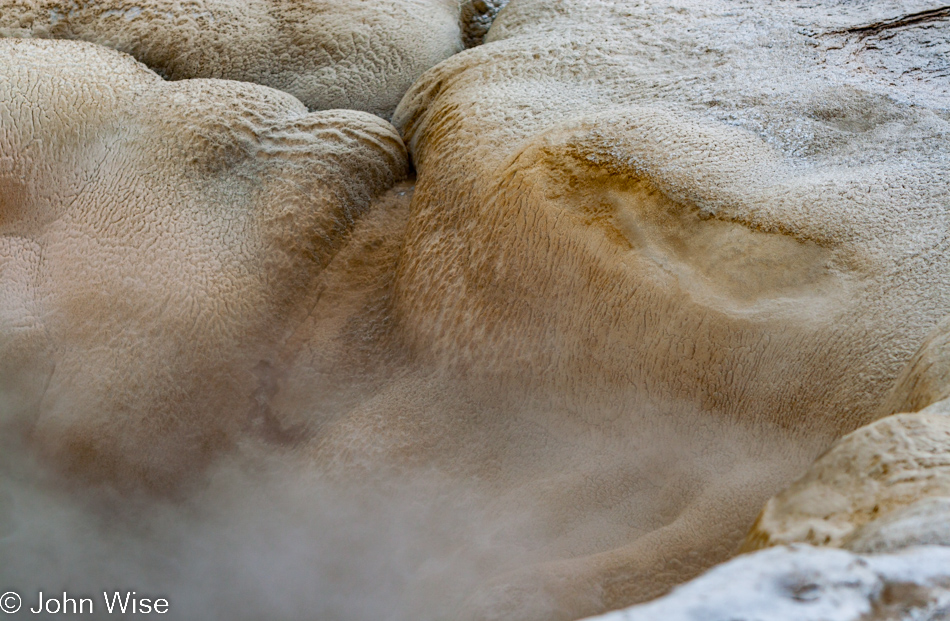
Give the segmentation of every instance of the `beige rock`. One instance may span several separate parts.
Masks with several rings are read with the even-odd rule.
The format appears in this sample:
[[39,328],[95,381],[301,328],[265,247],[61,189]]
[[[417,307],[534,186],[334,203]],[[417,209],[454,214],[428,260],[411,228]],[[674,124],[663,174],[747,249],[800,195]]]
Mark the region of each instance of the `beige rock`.
[[921,500],[897,509],[858,528],[844,541],[844,548],[860,554],[871,554],[888,553],[916,546],[931,545],[950,546],[950,497],[925,497]]
[[[743,551],[797,542],[831,546],[854,545],[858,551],[871,552],[877,547],[889,547],[893,544],[871,543],[875,538],[886,537],[890,529],[902,527],[890,525],[909,520],[905,526],[912,524],[918,516],[905,508],[931,497],[941,498],[950,496],[950,417],[939,414],[896,414],[861,428],[841,439],[808,470],[804,476],[768,502],[743,544]],[[932,543],[923,532],[921,543]],[[877,524],[878,517],[887,521]],[[950,515],[944,508],[943,517]],[[907,537],[899,534],[892,537]]]
[[372,115],[356,111],[309,112],[298,100],[280,91],[245,83],[215,80],[166,82],[127,55],[85,42],[3,39],[0,48],[0,132],[0,379],[4,395],[13,394],[1,420],[22,425],[42,452],[76,473],[166,489],[195,474],[217,449],[232,445],[249,424],[268,415],[262,395],[280,347],[313,306],[314,283],[373,199],[406,175],[405,147],[391,125]]
[[[914,68],[929,52],[908,42],[907,56],[868,40],[890,31],[939,39],[949,25],[933,3],[656,2],[512,0],[498,15],[484,45],[455,56],[423,75],[402,101],[394,117],[410,148],[419,176],[394,291],[394,313],[405,342],[432,364],[524,397],[505,408],[573,447],[536,457],[534,479],[522,489],[539,489],[557,471],[564,504],[547,509],[550,524],[562,523],[570,504],[607,507],[612,523],[643,524],[623,541],[602,539],[604,527],[575,528],[569,551],[488,584],[469,600],[472,618],[566,619],[656,596],[731,554],[769,486],[792,480],[835,439],[872,420],[903,365],[948,308],[950,290],[943,250],[948,227],[947,74],[936,65]],[[658,481],[655,491],[629,495],[600,474],[574,477],[562,454],[608,457],[607,446],[637,481]],[[601,501],[570,500],[566,489],[599,487]],[[855,40],[857,65],[837,60],[842,39]],[[665,446],[671,462],[641,451]],[[495,454],[519,449],[498,444]]]
[[[4,268],[3,288],[17,294],[0,315],[6,350],[40,370],[11,383],[19,417],[56,459],[107,452],[106,473],[170,482],[200,473],[205,447],[259,441],[268,454],[291,455],[349,490],[422,479],[423,505],[449,507],[457,571],[406,577],[406,592],[427,594],[405,618],[570,619],[653,598],[732,555],[765,500],[787,485],[836,439],[871,421],[902,368],[950,306],[945,244],[950,220],[946,75],[918,38],[943,33],[947,22],[921,2],[567,1],[514,0],[500,11],[484,45],[455,55],[420,78],[394,115],[411,146],[419,181],[370,200],[400,177],[405,161],[392,128],[362,116],[334,112],[329,131],[245,132],[245,116],[271,118],[240,98],[277,98],[309,120],[297,103],[266,89],[233,85],[215,106],[174,89],[209,89],[218,82],[158,83],[132,83],[117,117],[105,62],[55,55],[41,65],[47,90],[1,85],[28,103],[75,100],[35,119],[75,129],[68,139],[15,146],[3,165],[27,167],[38,180],[23,190],[19,170],[2,177],[8,205],[24,207],[38,231],[52,212],[48,233],[24,238]],[[281,243],[240,220],[241,209],[271,214]],[[460,495],[492,518],[478,525],[454,516]],[[4,141],[32,127],[33,119],[1,117]],[[185,132],[168,107],[218,129]],[[906,48],[859,43],[890,28]],[[31,85],[26,61],[3,66],[4,76]],[[63,423],[67,393],[89,430]],[[268,149],[309,150],[314,157],[286,162]],[[391,515],[389,496],[353,519]],[[362,221],[320,219],[349,207]],[[856,64],[833,60],[850,44]],[[101,148],[114,135],[128,148]],[[66,440],[90,437],[76,452]]]
[[902,412],[915,412],[934,406],[950,397],[950,317],[942,320],[931,332],[900,374],[891,392],[881,407],[881,414],[886,415]]
[[347,108],[368,111],[388,119],[405,91],[425,70],[462,49],[458,0],[390,0],[382,3],[357,0],[201,0],[190,2],[171,0],[1,0],[0,5],[0,36],[78,39],[102,44],[130,54],[167,79],[218,78],[253,82],[289,92],[312,110]]

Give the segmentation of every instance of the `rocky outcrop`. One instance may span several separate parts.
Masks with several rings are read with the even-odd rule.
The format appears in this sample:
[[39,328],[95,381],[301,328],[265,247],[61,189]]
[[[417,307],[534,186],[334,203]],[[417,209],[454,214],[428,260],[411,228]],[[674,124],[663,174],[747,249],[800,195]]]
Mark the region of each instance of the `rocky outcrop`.
[[462,4],[460,21],[461,25],[463,45],[467,48],[474,47],[483,43],[492,23],[500,10],[507,4],[508,0],[467,0]]
[[[104,1],[36,0],[0,0],[0,36],[85,40],[128,53],[167,79],[218,78],[256,83],[291,93],[312,110],[343,108],[367,111],[388,119],[404,93],[424,71],[462,49],[459,3],[455,0],[389,0],[385,2],[365,2],[357,0],[315,0],[304,2],[285,0],[200,0],[188,3],[175,0],[110,0]],[[465,22],[487,26],[493,14],[489,11]]]
[[[918,350],[905,366],[890,393],[880,409],[881,414],[886,415],[903,412],[915,412],[928,408],[934,408],[930,411],[946,411],[950,403],[950,335],[950,317],[943,319],[928,335]],[[944,405],[937,405],[942,401]]]
[[[922,0],[788,2],[781,0],[513,0],[509,3],[444,0],[102,1],[0,0],[0,23],[10,38],[0,45],[0,233],[0,424],[15,421],[25,449],[74,481],[177,493],[185,481],[199,489],[220,460],[287,461],[306,483],[307,477],[364,498],[345,516],[399,549],[422,508],[432,508],[448,561],[429,563],[435,537],[409,536],[404,570],[375,572],[374,556],[342,553],[313,580],[364,592],[386,583],[412,604],[363,615],[359,595],[320,617],[566,621],[655,598],[733,556],[758,511],[839,439],[850,434],[762,515],[753,545],[804,540],[874,550],[942,540],[939,504],[914,504],[946,495],[946,425],[936,409],[874,421],[909,404],[922,407],[946,395],[939,333],[904,377],[901,370],[950,309],[950,146],[944,63],[946,7]],[[345,526],[331,519],[281,548],[309,560]],[[69,574],[26,539],[17,547],[42,576]],[[253,512],[254,525],[283,513],[277,501]],[[349,106],[387,116],[398,101],[392,124],[364,112],[307,108]],[[302,617],[252,609],[243,618]],[[403,499],[393,492],[416,480],[419,488]],[[216,618],[197,606],[182,618]],[[404,532],[388,518],[406,514]],[[412,158],[415,186],[404,183]]]
[[[594,532],[571,526],[573,552],[499,577],[469,598],[474,618],[563,619],[654,597],[733,554],[765,498],[793,480],[835,440],[875,420],[900,370],[950,306],[944,247],[948,221],[947,113],[939,95],[948,78],[939,68],[923,76],[912,59],[929,54],[922,40],[946,27],[941,12],[926,3],[644,2],[513,0],[497,16],[483,46],[456,55],[429,71],[408,92],[393,117],[412,154],[419,178],[392,301],[401,337],[420,357],[478,383],[502,386],[544,411],[535,420],[558,438],[578,438],[572,449],[538,455],[538,472],[561,472],[560,490],[575,485],[609,494],[617,523],[657,525],[617,543],[589,546]],[[620,491],[553,464],[563,454],[598,454],[597,443],[623,448],[622,469],[635,473],[629,506]],[[842,47],[854,43],[854,63],[836,60]],[[646,453],[658,446],[670,447],[669,462]],[[685,501],[674,509],[664,504],[675,495]],[[522,489],[542,489],[540,477]],[[626,505],[638,518],[623,518]]]
[[937,545],[950,546],[950,497],[944,496],[926,497],[896,509],[855,529],[843,543],[842,547],[861,554],[891,552],[918,545]]
[[[874,538],[867,529],[870,522],[927,498],[950,497],[950,416],[922,412],[915,414],[901,414],[887,417],[845,436],[811,466],[805,475],[767,503],[743,545],[744,550],[797,542],[841,547],[854,538],[867,542]],[[933,533],[924,529],[920,543],[928,543]],[[907,532],[902,538],[913,541],[913,533]],[[931,505],[931,510],[938,510],[943,505]]]
[[586,621],[942,621],[950,618],[950,547],[924,547],[893,554],[862,556],[841,550],[823,549],[806,546],[781,547],[746,555],[717,567],[695,580],[674,590],[671,594],[650,603],[592,618]]
[[[180,485],[267,415],[268,389],[280,348],[313,307],[314,285],[375,198],[406,177],[408,162],[402,141],[390,123],[364,112],[340,110],[310,113],[294,96],[260,85],[222,80],[166,81],[127,55],[86,42],[30,39],[0,39],[0,111],[0,319],[0,393],[20,394],[15,406],[4,407],[0,420],[6,433],[15,422],[28,428],[33,446],[78,480],[90,478],[166,491]],[[28,389],[18,378],[43,378]]]

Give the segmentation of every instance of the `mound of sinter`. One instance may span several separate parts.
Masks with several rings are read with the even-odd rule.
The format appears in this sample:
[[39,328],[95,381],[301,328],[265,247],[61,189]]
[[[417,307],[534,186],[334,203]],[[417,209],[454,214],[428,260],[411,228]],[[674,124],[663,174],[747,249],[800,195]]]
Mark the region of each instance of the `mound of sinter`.
[[175,0],[0,0],[0,36],[89,40],[128,53],[168,79],[219,78],[257,83],[291,93],[312,110],[344,108],[368,111],[388,119],[404,93],[423,72],[463,48],[462,30],[490,21],[493,13],[464,5],[466,22],[460,23],[462,8],[457,0],[389,0],[380,3],[355,0],[205,0],[182,2]]
[[374,115],[356,111],[309,112],[297,99],[279,91],[246,83],[215,80],[165,81],[127,55],[85,42],[1,39],[0,78],[0,394],[4,424],[21,427],[37,449],[76,474],[167,489],[201,468],[214,452],[233,445],[251,422],[267,415],[260,388],[281,347],[313,306],[314,284],[372,200],[406,175],[407,158],[395,129]]
[[[947,27],[940,10],[905,3],[661,2],[515,0],[499,12],[484,45],[446,59],[416,81],[394,114],[419,174],[414,192],[396,186],[408,163],[394,129],[357,112],[309,113],[299,101],[268,88],[210,80],[165,82],[128,58],[89,44],[24,40],[0,42],[12,63],[0,64],[0,288],[0,362],[5,415],[61,471],[107,483],[163,489],[201,480],[204,464],[252,443],[270,458],[286,457],[349,490],[426,480],[411,506],[444,508],[449,517],[476,505],[485,520],[452,520],[454,586],[433,588],[448,571],[423,563],[402,591],[427,593],[413,618],[569,620],[653,598],[732,555],[761,506],[838,438],[874,420],[900,370],[950,305],[948,244],[950,168],[945,74],[923,41]],[[396,500],[381,494],[370,513],[388,516]],[[857,46],[848,63],[835,61],[843,38]],[[428,559],[425,538],[408,556]],[[335,566],[334,575],[367,575]]]
[[[562,2],[514,0],[498,15],[484,45],[452,57],[424,75],[402,101],[393,118],[407,142],[419,175],[394,294],[404,337],[428,358],[484,384],[506,386],[514,394],[506,411],[538,425],[552,439],[523,472],[517,499],[546,511],[553,559],[500,579],[469,600],[484,618],[564,619],[651,598],[733,554],[770,488],[781,489],[836,439],[875,418],[901,368],[948,308],[950,289],[944,249],[948,243],[950,160],[946,72],[921,66],[928,47],[862,47],[877,60],[860,65],[835,63],[837,38],[921,29],[907,44],[948,30],[942,11],[910,15],[901,3],[811,3],[807,7],[778,2]],[[590,456],[569,467],[562,456]]]

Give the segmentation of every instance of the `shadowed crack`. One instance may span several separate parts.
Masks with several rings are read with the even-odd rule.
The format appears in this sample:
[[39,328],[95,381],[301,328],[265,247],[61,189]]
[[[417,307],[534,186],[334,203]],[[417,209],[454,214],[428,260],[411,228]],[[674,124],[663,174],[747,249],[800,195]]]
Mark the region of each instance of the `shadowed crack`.
[[855,26],[826,32],[825,35],[842,34],[856,34],[861,38],[877,35],[887,30],[901,28],[925,23],[950,19],[950,5],[906,15],[892,19],[876,22],[860,26]]

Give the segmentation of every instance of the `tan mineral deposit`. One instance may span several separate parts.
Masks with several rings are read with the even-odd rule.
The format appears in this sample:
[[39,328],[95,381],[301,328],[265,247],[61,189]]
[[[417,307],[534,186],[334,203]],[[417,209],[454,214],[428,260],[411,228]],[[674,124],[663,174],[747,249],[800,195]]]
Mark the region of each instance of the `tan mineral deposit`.
[[495,5],[485,4],[481,13],[469,3],[460,8],[458,0],[142,0],[1,0],[0,5],[0,36],[86,40],[126,52],[170,81],[192,78],[223,78],[266,85],[290,93],[311,109],[347,108],[368,111],[388,118],[407,89],[424,71],[464,48],[462,38],[474,44],[479,33],[479,24]]
[[66,613],[70,598],[92,600],[91,618],[110,618],[113,592],[147,606],[165,600],[168,618],[315,621],[570,621],[646,602],[611,619],[936,620],[950,608],[950,401],[950,7],[924,0],[786,2],[777,0],[199,0],[0,0],[0,593],[3,613],[16,594],[25,612]]

